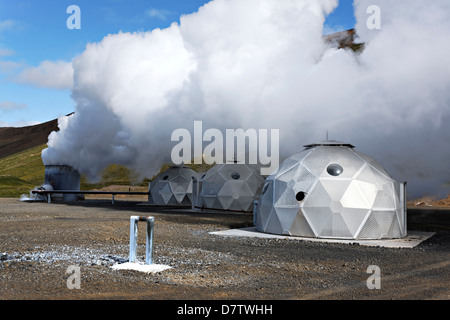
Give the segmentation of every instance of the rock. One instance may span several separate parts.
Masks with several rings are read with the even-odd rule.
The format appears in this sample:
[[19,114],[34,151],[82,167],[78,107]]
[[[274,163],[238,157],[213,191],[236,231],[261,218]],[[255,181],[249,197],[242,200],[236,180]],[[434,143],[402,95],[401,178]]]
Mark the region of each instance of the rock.
[[4,261],[8,260],[8,256],[7,253],[1,253],[0,256],[0,261]]

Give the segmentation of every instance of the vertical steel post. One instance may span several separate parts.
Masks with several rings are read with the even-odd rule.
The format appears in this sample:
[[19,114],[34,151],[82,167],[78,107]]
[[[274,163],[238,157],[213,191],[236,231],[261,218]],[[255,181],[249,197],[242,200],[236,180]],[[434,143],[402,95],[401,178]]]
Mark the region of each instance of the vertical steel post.
[[129,262],[134,262],[136,261],[137,243],[137,226],[139,217],[135,216],[131,216],[130,219],[130,237],[129,258]]
[[257,214],[259,201],[258,200],[254,200],[253,203],[253,225],[256,226],[256,224]]
[[151,187],[151,183],[149,181],[148,186],[148,203],[152,202],[151,201],[151,196],[150,191]]
[[148,265],[153,264],[153,242],[154,218],[152,217],[147,217],[147,227],[146,248],[145,263]]
[[192,177],[192,204],[191,208],[192,210],[196,210],[196,206],[198,194],[198,181],[196,177]]
[[153,263],[153,244],[154,222],[154,217],[148,217],[130,216],[130,245],[129,258],[129,262],[136,262],[137,258],[137,241],[138,231],[137,227],[139,221],[147,221],[146,234],[146,241],[145,264],[149,265]]
[[403,208],[403,235],[401,236],[406,237],[407,235],[407,203],[406,190],[406,186],[407,182],[405,181],[401,184],[401,188],[400,201],[402,202]]

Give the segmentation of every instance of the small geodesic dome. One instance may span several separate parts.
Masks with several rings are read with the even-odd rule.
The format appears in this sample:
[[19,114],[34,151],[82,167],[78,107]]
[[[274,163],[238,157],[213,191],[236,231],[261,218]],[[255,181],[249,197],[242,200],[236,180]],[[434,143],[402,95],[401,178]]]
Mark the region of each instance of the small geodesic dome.
[[251,212],[253,209],[253,203],[259,196],[265,181],[264,177],[260,175],[259,168],[255,165],[250,165],[239,163],[227,163],[216,165],[201,176],[198,182],[198,196],[195,204],[196,208],[245,212]]
[[354,150],[352,145],[336,141],[326,141],[306,146],[303,151],[286,159],[274,173],[268,177],[262,191],[255,213],[254,221],[257,229],[266,233],[319,238],[370,239],[380,239],[401,238],[406,236],[406,220],[405,183],[396,182],[375,159]]
[[179,166],[173,166],[157,175],[157,176],[150,184],[150,202],[159,205],[183,205],[189,206],[192,202],[192,178],[198,178],[198,173],[187,167]]

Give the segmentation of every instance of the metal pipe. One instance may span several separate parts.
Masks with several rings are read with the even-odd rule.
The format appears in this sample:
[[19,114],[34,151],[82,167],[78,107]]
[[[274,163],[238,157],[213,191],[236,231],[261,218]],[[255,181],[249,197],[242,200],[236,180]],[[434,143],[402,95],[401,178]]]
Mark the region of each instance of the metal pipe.
[[197,201],[198,193],[198,181],[196,177],[192,177],[192,204],[191,208],[192,210],[196,210]]
[[256,223],[257,211],[259,202],[258,200],[254,200],[253,203],[254,204],[253,211],[253,225],[257,226],[256,225]]
[[137,192],[107,191],[89,191],[69,190],[52,190],[54,191],[46,190],[32,190],[31,192],[34,194],[86,194],[104,194],[125,195],[147,195],[150,193],[146,192]]
[[403,229],[402,231],[403,235],[401,236],[406,237],[407,235],[407,207],[406,190],[406,186],[407,182],[405,181],[401,184],[400,201],[402,202],[403,208]]
[[146,246],[146,250],[145,263],[148,265],[153,264],[153,244],[154,224],[154,218],[152,217],[147,217],[147,221]]
[[131,263],[136,261],[137,243],[137,235],[138,235],[137,231],[138,217],[134,216],[130,216],[130,236],[129,257],[129,262]]
[[151,188],[151,182],[149,182],[148,185],[148,203],[152,202],[151,201],[151,196],[150,192]]
[[153,244],[154,222],[154,217],[134,216],[130,216],[130,243],[129,258],[129,262],[136,262],[137,258],[137,238],[138,234],[137,230],[138,222],[141,221],[147,221],[146,236],[146,241],[145,264],[149,265],[153,263]]

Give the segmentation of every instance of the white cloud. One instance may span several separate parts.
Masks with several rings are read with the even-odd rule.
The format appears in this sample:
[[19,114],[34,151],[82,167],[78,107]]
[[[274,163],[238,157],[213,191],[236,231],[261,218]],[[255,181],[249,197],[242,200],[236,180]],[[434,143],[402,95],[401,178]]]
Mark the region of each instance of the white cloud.
[[30,121],[21,120],[11,123],[3,121],[0,121],[0,127],[24,127],[36,125],[42,123],[38,121]]
[[74,72],[72,62],[60,61],[50,61],[46,60],[36,67],[28,67],[15,77],[15,81],[22,84],[26,84],[38,87],[62,90],[71,89],[73,86],[73,78]]
[[0,60],[0,73],[7,74],[13,73],[16,69],[17,70],[23,66],[21,63],[13,61],[5,60]]
[[167,10],[163,9],[159,9],[151,8],[147,10],[147,15],[152,18],[156,18],[164,21],[167,20],[168,16],[169,16],[174,12]]
[[27,105],[23,103],[18,103],[6,100],[0,102],[0,111],[2,112],[6,112],[15,110],[26,109],[27,107]]
[[0,48],[0,57],[9,56],[14,55],[16,53],[13,51],[8,49],[2,48]]
[[16,24],[16,22],[12,20],[3,20],[5,21],[0,21],[0,33],[1,33],[6,30],[13,28]]

